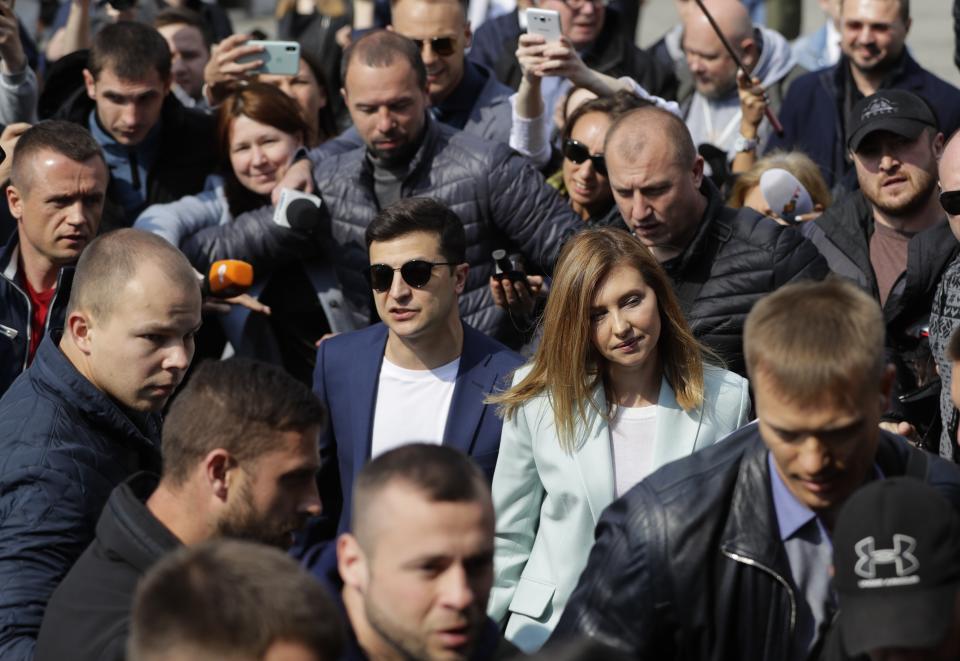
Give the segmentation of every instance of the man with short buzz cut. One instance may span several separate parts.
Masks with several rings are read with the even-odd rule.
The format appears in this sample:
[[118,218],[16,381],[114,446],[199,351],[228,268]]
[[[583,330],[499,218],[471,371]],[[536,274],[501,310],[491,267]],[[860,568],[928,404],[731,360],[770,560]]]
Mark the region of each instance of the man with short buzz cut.
[[906,475],[929,484],[960,510],[960,472],[954,465],[907,444],[902,438],[878,428],[895,376],[885,362],[882,316],[876,301],[849,282],[833,279],[824,282],[790,284],[760,300],[750,313],[744,331],[744,345],[758,423],[738,430],[716,445],[661,468],[609,507],[600,519],[589,561],[554,633],[556,641],[579,633],[612,645],[636,658],[731,659],[794,661],[817,657],[837,604],[830,576],[831,538],[841,506],[863,483]]
[[185,107],[204,110],[208,109],[202,93],[204,81],[204,69],[210,57],[210,53],[212,37],[201,15],[187,8],[167,7],[158,13],[154,21],[154,25],[167,42],[171,55],[172,92]]
[[352,514],[351,533],[342,534],[337,541],[337,571],[326,577],[341,600],[352,632],[345,658],[384,661],[401,658],[428,661],[479,661],[514,658],[518,650],[501,638],[495,624],[486,615],[486,606],[493,579],[494,511],[485,475],[456,449],[423,444],[413,444],[391,450],[370,462],[360,473],[355,488],[356,506]]
[[766,150],[798,150],[806,152],[818,165],[828,184],[838,190],[846,191],[853,187],[852,176],[846,181],[853,168],[847,148],[849,138],[845,122],[850,109],[861,99],[884,89],[907,90],[923,98],[937,113],[941,130],[948,136],[960,127],[960,90],[923,69],[908,52],[905,43],[911,24],[909,0],[835,0],[840,2],[841,60],[830,68],[805,74],[794,81],[784,101],[780,118],[784,128],[782,136],[772,135]]
[[319,469],[318,438],[326,420],[324,407],[309,389],[278,367],[242,359],[203,362],[173,403],[164,421],[162,436],[163,469],[160,478],[148,473],[139,473],[114,489],[99,519],[93,541],[54,592],[45,613],[36,648],[35,661],[69,659],[80,661],[122,657],[129,627],[131,605],[136,584],[149,567],[170,551],[221,537],[252,540],[286,549],[292,542],[292,534],[321,509],[315,476]]
[[848,122],[848,145],[855,167],[859,188],[811,223],[803,224],[802,231],[824,255],[832,271],[855,282],[880,303],[887,332],[888,356],[897,369],[895,398],[884,420],[911,424],[923,436],[935,418],[937,391],[930,387],[937,380],[931,363],[925,359],[917,327],[926,324],[941,275],[960,251],[937,197],[937,162],[945,143],[934,112],[922,98],[904,90],[889,89],[864,98],[853,107]]
[[184,108],[171,93],[171,53],[166,41],[155,28],[140,23],[124,21],[106,26],[96,34],[83,75],[85,84],[63,107],[57,116],[88,128],[104,152],[111,176],[103,218],[103,231],[130,225],[147,205],[173,201],[202,190],[206,178],[217,166],[214,119],[202,113]]
[[43,337],[53,330],[62,330],[76,260],[98,231],[108,180],[108,175],[102,152],[87,130],[70,123],[59,121],[47,121],[27,130],[20,138],[12,158],[11,183],[6,189],[7,203],[18,226],[0,256],[0,397],[7,390],[17,376],[31,364]]
[[628,230],[650,249],[671,278],[685,314],[695,335],[724,359],[729,369],[744,375],[742,332],[745,317],[758,299],[786,283],[804,279],[823,279],[829,270],[814,246],[795,230],[780,225],[749,208],[735,209],[726,208],[717,187],[704,175],[704,159],[697,152],[688,129],[677,116],[654,107],[644,107],[621,115],[608,130],[604,152],[613,196]]
[[[727,52],[721,40],[703,12],[694,7],[683,15],[682,45],[686,66],[677,67],[681,83],[678,97],[685,121],[697,146],[712,145],[726,154],[726,163],[732,162],[738,153],[755,153],[759,144],[766,142],[772,130],[768,121],[762,122],[759,127],[743,116],[737,82],[738,65]],[[789,43],[781,34],[771,29],[753,25],[746,7],[738,0],[709,0],[704,3],[720,27],[722,34],[732,46],[746,68],[765,90],[772,109],[777,113],[791,81],[804,71],[798,68]]]
[[383,210],[366,229],[370,266],[368,271],[375,306],[382,323],[354,332],[341,334],[319,344],[313,388],[330,412],[331,424],[322,437],[323,472],[320,479],[324,506],[322,519],[312,523],[303,544],[305,565],[327,571],[334,534],[346,530],[353,511],[353,486],[365,463],[393,448],[413,442],[427,442],[454,447],[472,456],[491,481],[499,449],[502,421],[485,397],[504,384],[509,374],[524,362],[521,357],[462,321],[457,301],[470,274],[465,258],[466,239],[462,223],[450,209],[430,198],[412,198],[399,201]]
[[33,363],[0,400],[0,544],[0,659],[30,659],[45,607],[52,592],[95,535],[94,526],[113,488],[140,470],[160,472],[160,412],[183,378],[194,353],[194,337],[201,321],[201,294],[197,275],[183,255],[161,237],[126,228],[98,237],[86,247],[77,264],[62,334],[50,333],[42,340]]
[[332,233],[332,259],[345,297],[360,325],[371,319],[369,283],[363,276],[369,264],[363,238],[367,227],[380,210],[401,199],[422,196],[434,198],[457,212],[470,239],[466,247],[466,260],[471,269],[459,304],[464,320],[482,332],[505,340],[517,334],[504,311],[494,305],[487,282],[493,271],[491,251],[501,248],[521,254],[534,269],[550,272],[565,237],[580,229],[583,223],[531,163],[504,144],[486,141],[436,121],[429,111],[428,75],[415,43],[393,31],[376,31],[356,40],[345,52],[343,62],[344,98],[364,146],[311,163],[307,159],[290,167],[278,188],[311,185],[323,201],[318,229],[313,233],[282,227],[273,222],[273,209],[268,207],[241,216],[238,221],[200,231],[180,245],[193,263],[200,266],[222,258],[246,259],[262,272],[283,259],[312,258],[323,252]]
[[177,661],[209,659],[228,659],[232,661],[337,661],[343,648],[343,633],[340,615],[322,585],[314,581],[290,558],[277,550],[245,542],[222,540],[176,551],[152,568],[138,587],[133,606],[132,631],[126,653],[128,661]]

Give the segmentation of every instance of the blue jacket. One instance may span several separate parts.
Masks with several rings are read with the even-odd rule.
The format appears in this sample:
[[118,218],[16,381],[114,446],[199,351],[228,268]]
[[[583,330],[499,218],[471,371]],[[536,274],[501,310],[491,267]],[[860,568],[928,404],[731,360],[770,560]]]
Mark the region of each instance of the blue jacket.
[[[355,479],[370,458],[374,417],[380,372],[388,335],[388,328],[381,323],[362,330],[337,336],[320,343],[314,377],[314,390],[329,411],[330,425],[320,441],[322,464],[319,482],[324,511],[308,528],[304,546],[305,565],[313,567],[328,540],[348,528],[352,507],[352,492]],[[508,387],[511,372],[524,363],[522,357],[464,323],[463,348],[455,387],[444,434],[444,444],[457,448],[470,456],[491,480],[496,465],[503,422],[494,407],[484,404],[485,397],[495,389]]]
[[148,414],[136,425],[129,415],[79,373],[57,346],[59,338],[47,335],[42,342],[32,365],[0,400],[0,658],[10,661],[31,659],[46,604],[60,581],[94,538],[97,520],[113,488],[141,469],[160,473],[160,418]]
[[[848,76],[847,59],[843,56],[837,65],[799,77],[792,84],[783,103],[780,118],[784,128],[783,136],[772,135],[767,149],[801,150],[807,153],[820,168],[829,186],[840,183],[852,168],[847,156],[845,123],[847,114],[854,103],[846,98],[845,90]],[[948,136],[960,127],[960,90],[925,70],[905,50],[902,62],[889,79],[886,88],[907,90],[925,99],[934,110],[939,121],[941,132]]]
[[[18,234],[14,232],[0,256],[0,397],[4,394],[19,374],[27,368],[28,350],[30,337],[31,303],[28,295],[17,281],[18,261]],[[61,268],[58,278],[55,295],[48,309],[44,335],[51,330],[62,330],[74,272],[73,266]]]

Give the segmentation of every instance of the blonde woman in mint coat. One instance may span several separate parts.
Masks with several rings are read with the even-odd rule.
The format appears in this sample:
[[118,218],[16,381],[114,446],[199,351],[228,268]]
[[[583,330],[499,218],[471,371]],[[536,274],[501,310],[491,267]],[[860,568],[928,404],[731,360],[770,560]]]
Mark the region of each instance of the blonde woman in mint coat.
[[492,399],[500,404],[504,423],[492,494],[497,516],[495,547],[495,577],[488,613],[505,627],[506,637],[527,652],[539,648],[554,628],[586,562],[597,522],[604,508],[656,468],[714,443],[747,422],[750,408],[747,380],[733,373],[704,363],[704,349],[688,328],[667,276],[650,252],[634,237],[619,229],[586,230],[570,240],[561,254],[544,315],[542,340],[531,362],[516,373],[512,389]]

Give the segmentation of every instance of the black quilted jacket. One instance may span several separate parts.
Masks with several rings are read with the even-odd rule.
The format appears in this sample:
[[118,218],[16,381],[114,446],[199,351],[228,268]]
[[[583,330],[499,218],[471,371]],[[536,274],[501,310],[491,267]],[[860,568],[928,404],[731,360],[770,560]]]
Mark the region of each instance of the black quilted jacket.
[[[413,159],[413,167],[402,185],[402,197],[429,196],[446,204],[459,216],[466,229],[469,272],[465,289],[459,300],[462,320],[486,334],[500,336],[506,318],[502,310],[493,305],[487,282],[493,270],[491,252],[499,247],[525,255],[528,266],[550,274],[565,238],[586,226],[528,160],[501,144],[486,141],[428,119],[425,139]],[[319,256],[322,243],[332,235],[333,259],[344,294],[362,325],[370,320],[372,293],[365,273],[369,263],[363,234],[380,209],[374,193],[373,172],[364,147],[323,159],[314,169],[314,177],[329,223],[322,234],[312,236],[273,224],[271,207],[241,215],[234,222],[200,231],[180,246],[202,273],[211,261],[230,258],[251,261],[259,271],[293,259]]]
[[745,376],[742,346],[743,324],[755,301],[787,283],[804,279],[822,280],[830,273],[827,264],[814,245],[792,228],[784,227],[748,208],[732,209],[724,206],[718,189],[706,178],[700,191],[708,198],[707,208],[696,235],[683,254],[663,264],[673,281],[683,309],[695,335],[724,359],[728,369]]

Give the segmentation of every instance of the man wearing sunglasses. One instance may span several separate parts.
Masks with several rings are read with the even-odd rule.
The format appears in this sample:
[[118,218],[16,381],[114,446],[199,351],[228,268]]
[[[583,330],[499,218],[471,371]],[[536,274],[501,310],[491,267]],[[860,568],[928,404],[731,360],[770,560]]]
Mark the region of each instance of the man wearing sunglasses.
[[313,388],[330,413],[330,426],[321,439],[322,466],[319,481],[324,508],[321,518],[312,524],[300,549],[307,565],[324,573],[332,557],[328,542],[348,525],[352,509],[353,484],[359,472],[370,459],[396,447],[417,441],[449,445],[469,454],[491,480],[500,443],[501,420],[484,400],[523,361],[521,357],[462,322],[458,302],[471,270],[465,260],[466,238],[460,218],[444,204],[430,198],[408,198],[384,208],[366,229],[365,238],[369,254],[369,285],[381,323],[359,331],[338,335],[319,344]]
[[[941,381],[940,402],[941,432],[939,442],[940,456],[956,460],[960,454],[957,443],[960,418],[955,402],[951,395],[955,392],[960,396],[960,391],[953,377],[953,368],[960,353],[951,348],[950,340],[960,326],[960,255],[949,264],[944,272],[934,296],[929,325],[930,346],[936,361]],[[955,133],[945,145],[938,164],[939,182],[939,201],[946,214],[953,235],[960,241],[960,140]],[[954,343],[954,348],[960,348],[960,340]]]
[[397,200],[417,196],[433,197],[457,211],[469,237],[466,255],[471,271],[459,304],[465,320],[484,333],[516,342],[516,333],[505,312],[494,305],[487,281],[493,270],[491,251],[502,248],[521,253],[527,263],[549,272],[566,237],[582,228],[582,222],[533,166],[504,144],[483,140],[437,121],[429,111],[428,76],[419,50],[412,41],[392,31],[375,31],[354,42],[344,53],[344,99],[364,145],[335,156],[293,164],[277,188],[309,186],[323,199],[321,230],[310,234],[276,225],[270,206],[243,215],[237,220],[193,235],[181,247],[200,268],[214,260],[244,255],[260,273],[281,261],[316,256],[333,242],[332,258],[345,297],[360,324],[371,318],[370,289],[363,275],[369,265],[362,234],[379,211]]
[[883,310],[889,357],[898,370],[891,409],[884,414],[893,431],[910,435],[915,430],[922,437],[936,417],[937,399],[937,379],[924,330],[940,277],[959,250],[938,200],[937,181],[937,160],[943,149],[944,138],[933,110],[925,100],[909,91],[889,89],[864,98],[853,107],[847,120],[848,146],[860,187],[814,221],[803,226],[803,232],[815,243],[835,273],[852,280],[877,299]]
[[513,91],[497,79],[488,68],[467,61],[465,51],[470,46],[472,35],[466,15],[466,3],[461,0],[391,0],[392,30],[413,40],[419,48],[427,71],[428,89],[432,112],[438,120],[454,127],[496,142],[508,143],[511,121],[509,98]]

